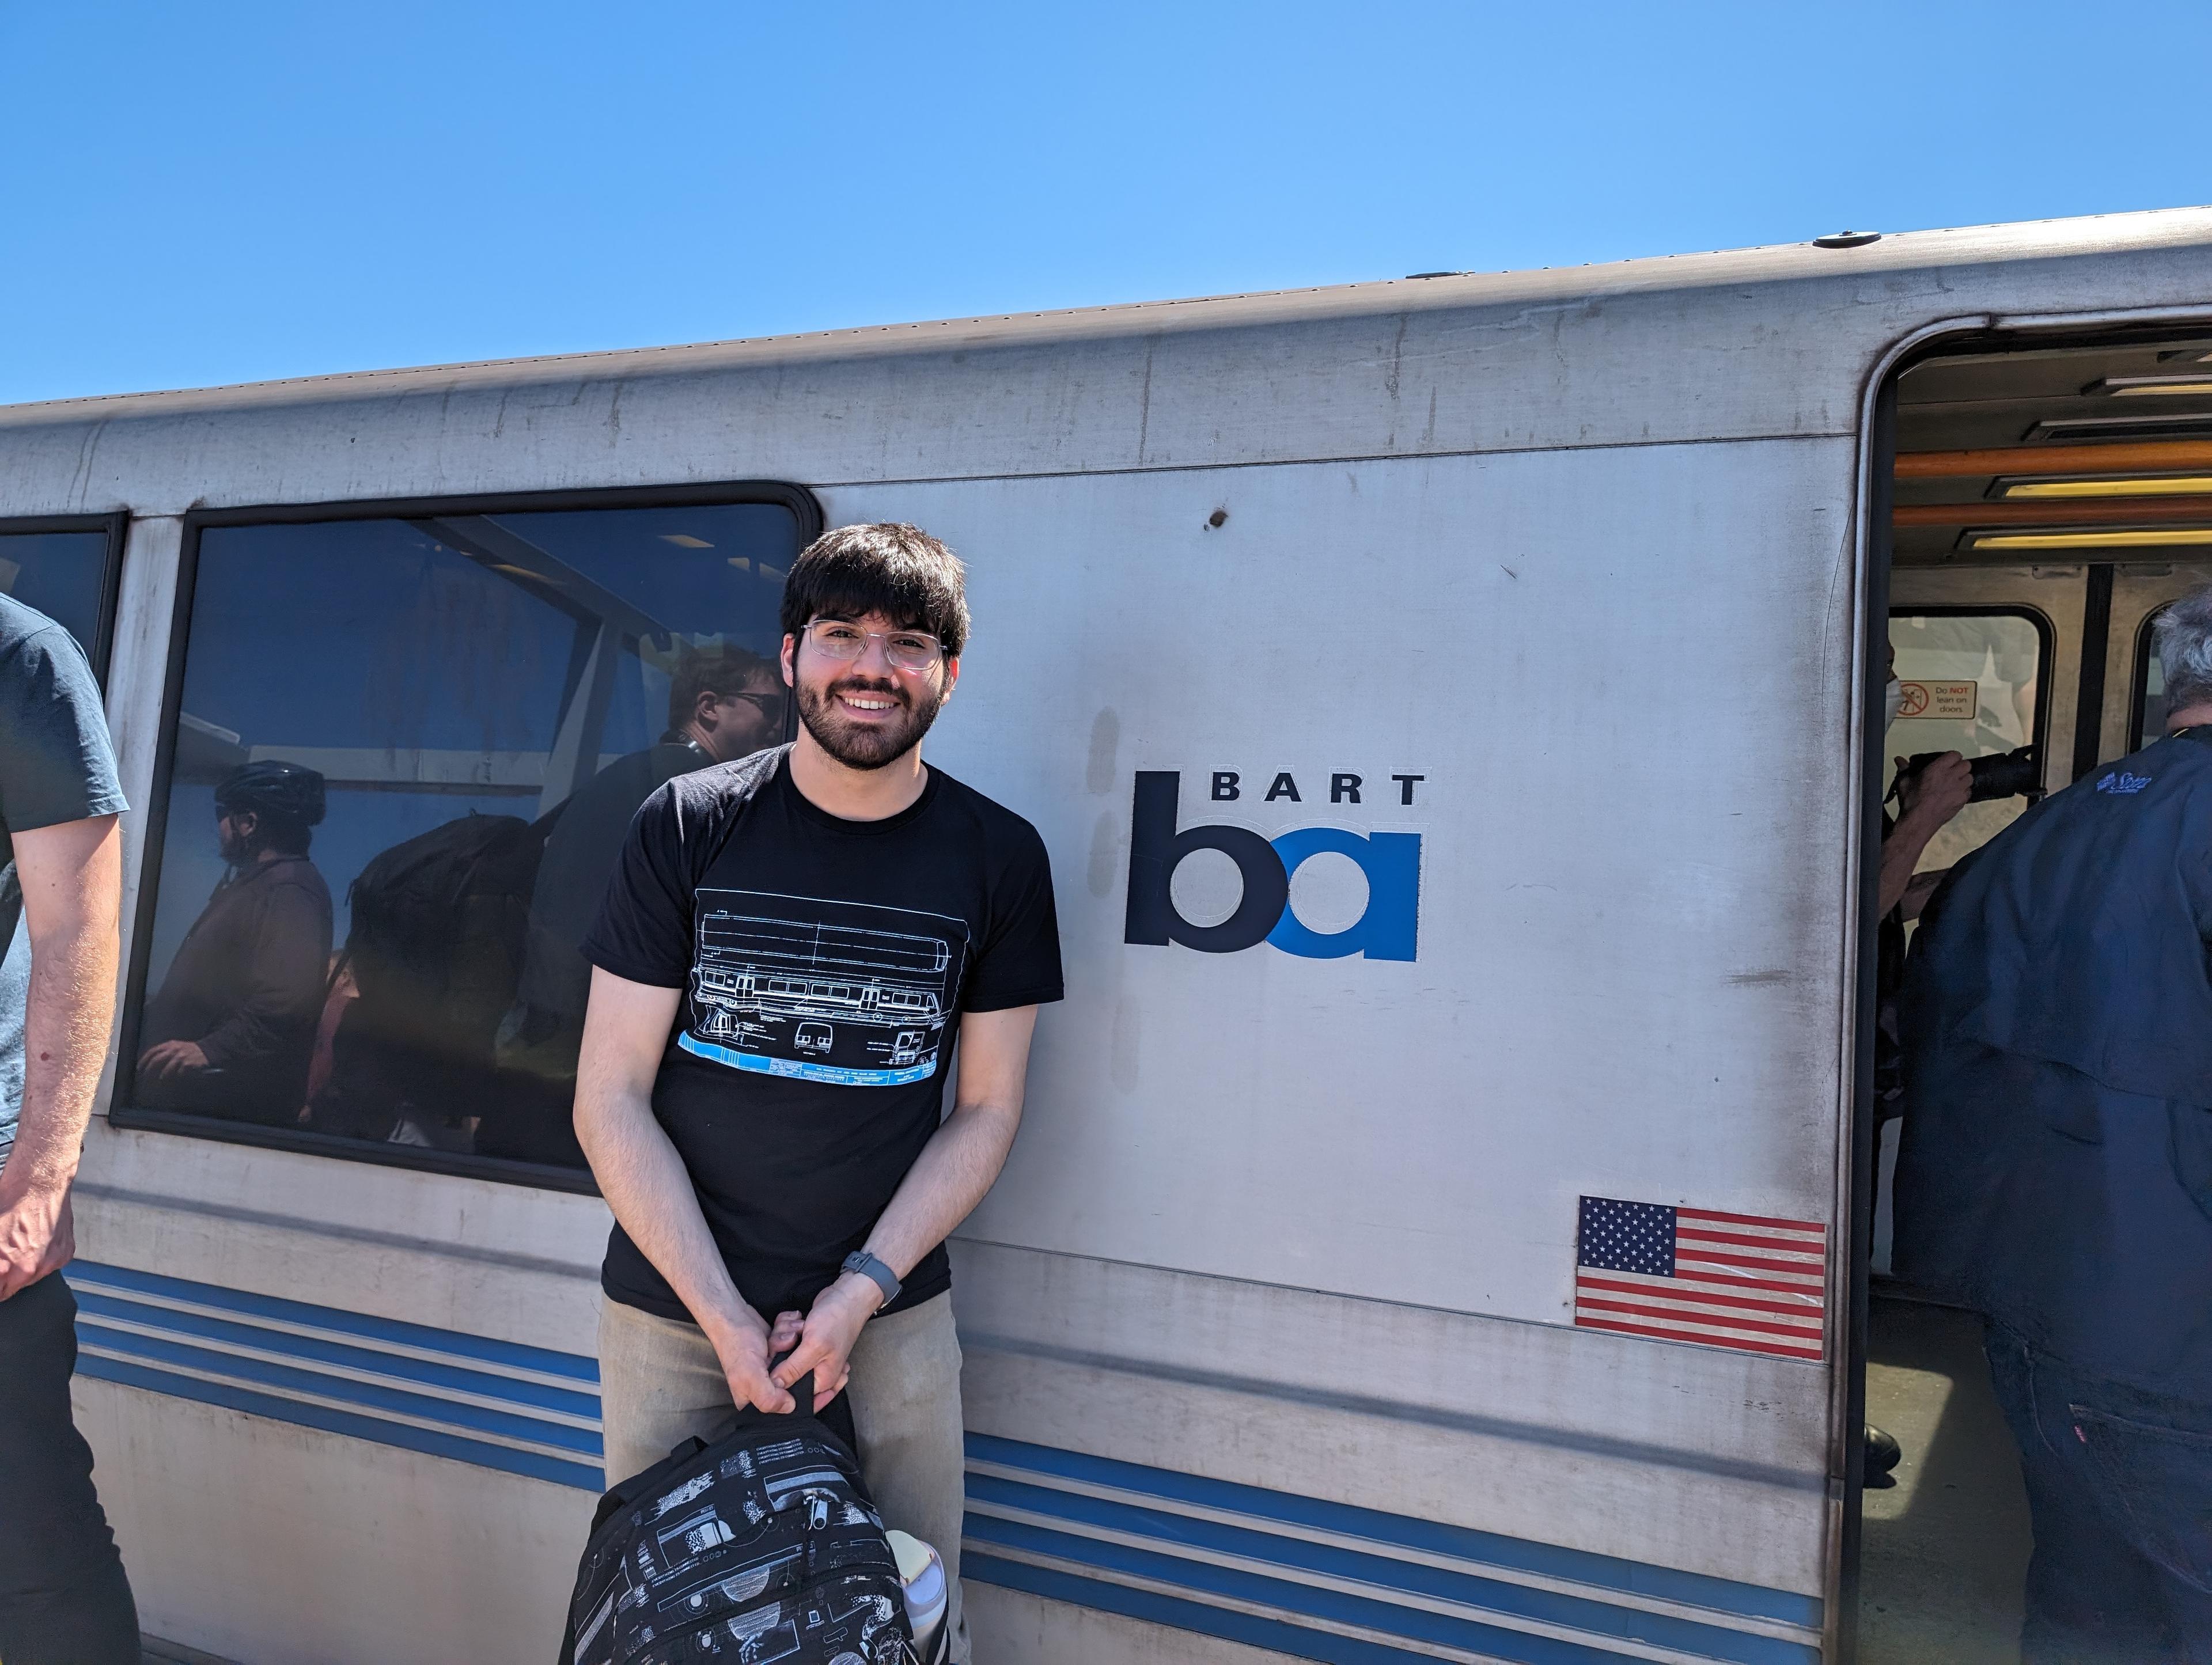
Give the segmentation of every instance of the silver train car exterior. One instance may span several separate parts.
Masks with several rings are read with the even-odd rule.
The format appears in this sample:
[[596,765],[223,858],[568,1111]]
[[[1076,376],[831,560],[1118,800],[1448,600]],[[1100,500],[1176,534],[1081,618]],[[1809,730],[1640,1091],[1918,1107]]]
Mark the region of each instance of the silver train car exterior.
[[[1812,1661],[1847,1656],[1853,1525],[1863,958],[1870,688],[1886,598],[1873,515],[1887,379],[1927,343],[2212,318],[2212,211],[2188,210],[1627,263],[60,403],[0,410],[0,531],[106,530],[114,542],[109,705],[131,802],[126,1035],[198,900],[181,847],[188,752],[256,743],[187,706],[181,679],[244,653],[192,600],[217,532],[377,517],[467,533],[471,517],[776,501],[805,524],[912,520],[968,560],[975,640],[929,757],[1035,821],[1054,856],[1069,996],[1042,1020],[1024,1128],[1004,1179],[954,1244],[972,1449],[967,1575],[980,1657],[994,1662]],[[389,1665],[550,1658],[599,1474],[592,1353],[606,1209],[593,1194],[419,1143],[361,1161],[283,1129],[224,1130],[104,1091],[77,1195],[85,1346],[76,1404],[150,1631],[230,1660]],[[1747,1347],[1605,1327],[1577,1271],[1593,1206],[1617,1225],[1808,1244],[1808,1320]],[[453,770],[529,805],[584,775],[574,733],[504,747],[487,735],[357,763],[359,795]],[[1182,853],[1170,884],[1133,878],[1132,846]]]

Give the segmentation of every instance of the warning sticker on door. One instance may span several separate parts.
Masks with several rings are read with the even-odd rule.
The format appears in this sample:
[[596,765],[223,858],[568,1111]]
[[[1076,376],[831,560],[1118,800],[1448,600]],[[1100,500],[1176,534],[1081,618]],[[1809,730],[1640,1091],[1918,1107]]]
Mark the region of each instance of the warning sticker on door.
[[1972,720],[1978,713],[1978,683],[1974,681],[1901,681],[1902,701],[1899,712],[1899,718],[1921,718]]

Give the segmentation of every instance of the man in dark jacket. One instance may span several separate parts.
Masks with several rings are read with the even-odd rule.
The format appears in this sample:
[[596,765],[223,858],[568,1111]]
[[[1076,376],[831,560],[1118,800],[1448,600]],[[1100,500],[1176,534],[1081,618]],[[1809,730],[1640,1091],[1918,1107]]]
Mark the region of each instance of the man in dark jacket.
[[541,1063],[566,1086],[572,1082],[592,969],[580,946],[594,921],[638,807],[669,779],[750,755],[782,738],[787,696],[775,664],[740,647],[724,645],[684,650],[672,678],[668,729],[653,747],[621,757],[590,779],[561,808],[547,838],[532,899],[532,933],[520,994],[529,1018],[520,1028],[525,1046],[551,1042]]
[[312,829],[325,816],[325,779],[303,765],[269,759],[247,764],[224,779],[216,792],[219,848],[228,871],[179,947],[159,991],[147,1008],[137,1070],[137,1097],[149,1106],[192,1109],[272,1126],[295,1122],[305,1103],[307,1077],[324,998],[332,937],[332,906],[327,885],[307,855]]
[[2212,1660],[2212,587],[2179,601],[2160,618],[2157,639],[2172,702],[2170,736],[2034,807],[1960,866],[1923,919],[1901,1004],[1908,1103],[1897,1189],[1898,1267],[1913,1284],[1984,1314],[1993,1383],[2020,1450],[2035,1532],[2022,1644],[2026,1663]]

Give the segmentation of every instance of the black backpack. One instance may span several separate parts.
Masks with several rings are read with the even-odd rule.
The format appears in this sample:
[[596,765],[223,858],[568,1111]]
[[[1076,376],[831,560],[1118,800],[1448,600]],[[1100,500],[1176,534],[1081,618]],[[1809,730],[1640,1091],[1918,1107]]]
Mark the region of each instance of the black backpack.
[[[471,812],[380,852],[363,867],[348,891],[351,924],[333,984],[349,971],[357,997],[347,1002],[330,1044],[330,1070],[311,1107],[311,1127],[359,1139],[386,1139],[402,1118],[458,1128],[465,1117],[495,1118],[503,1106],[495,1041],[519,986],[532,893],[551,817],[534,824],[514,817]],[[566,1105],[556,1120],[565,1131]]]
[[545,824],[471,812],[380,853],[364,866],[348,892],[351,920],[345,954],[363,1000],[378,1013],[381,1030],[459,1062],[489,1061],[495,1032],[514,999],[519,979],[531,896],[545,839]]
[[605,1492],[578,1571],[561,1665],[669,1665],[717,1659],[745,1665],[911,1665],[914,1657],[898,1566],[849,1447],[811,1412],[811,1377],[793,1387],[794,1411],[778,1417],[741,1407],[736,1431],[711,1447],[691,1438],[659,1463]]

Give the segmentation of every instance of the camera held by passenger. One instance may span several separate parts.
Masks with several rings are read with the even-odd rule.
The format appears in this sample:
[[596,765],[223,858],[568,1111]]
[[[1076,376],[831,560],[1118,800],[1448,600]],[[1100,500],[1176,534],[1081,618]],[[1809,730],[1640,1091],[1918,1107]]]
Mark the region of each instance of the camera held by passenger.
[[[2029,744],[2005,753],[1983,756],[1968,760],[1971,784],[1968,801],[1972,804],[2022,795],[2033,803],[2044,796],[2039,748]],[[1899,772],[1893,787],[1893,795],[1909,780],[1946,753],[1927,753],[1911,756]]]

